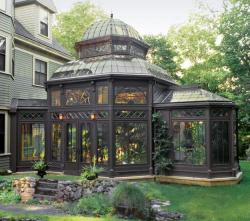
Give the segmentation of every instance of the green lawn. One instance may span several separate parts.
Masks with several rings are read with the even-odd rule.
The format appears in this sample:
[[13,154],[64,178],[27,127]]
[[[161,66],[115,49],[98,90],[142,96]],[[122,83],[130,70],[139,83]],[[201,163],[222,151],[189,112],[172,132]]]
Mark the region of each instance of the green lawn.
[[[170,200],[172,205],[168,208],[171,210],[180,212],[184,214],[183,221],[250,221],[250,162],[243,161],[241,165],[244,175],[243,181],[239,185],[215,187],[203,187],[179,185],[172,184],[168,185],[160,184],[152,182],[140,182],[138,184],[150,198],[166,200]],[[72,221],[118,221],[118,219],[108,217],[106,218],[94,218],[72,217],[49,217],[49,221],[59,220]]]
[[185,185],[167,185],[152,183],[145,183],[141,184],[146,193],[151,197],[166,200],[170,200],[172,205],[169,209],[174,210],[181,212],[185,215],[184,221],[250,221],[250,162],[241,162],[241,165],[244,175],[243,181],[238,185],[231,186],[211,187],[183,186]]

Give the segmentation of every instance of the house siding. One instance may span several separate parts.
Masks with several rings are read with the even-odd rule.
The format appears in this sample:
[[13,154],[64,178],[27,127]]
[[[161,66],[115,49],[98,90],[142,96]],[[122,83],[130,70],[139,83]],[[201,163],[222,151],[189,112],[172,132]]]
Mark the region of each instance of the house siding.
[[36,35],[37,32],[38,34],[38,25],[39,13],[37,5],[33,4],[29,4],[31,5],[27,5],[20,7],[15,8],[15,16],[18,21],[28,30],[31,34]]
[[45,89],[45,88],[40,87],[36,86],[33,85],[33,76],[34,72],[33,67],[35,58],[47,60],[48,68],[48,78],[52,77],[51,76],[60,65],[59,63],[51,61],[49,57],[43,56],[41,54],[37,53],[33,55],[28,52],[29,51],[25,52],[22,50],[15,49],[15,59],[16,63],[15,67],[14,98],[21,99],[46,99],[47,97],[47,93]]
[[8,155],[2,155],[4,156],[0,156],[0,170],[6,170],[10,169],[10,156]]
[[5,32],[9,34],[12,34],[14,31],[14,27],[13,22],[11,17],[1,12],[0,13],[0,30]]
[[6,107],[10,106],[10,104],[12,97],[12,84],[13,80],[11,76],[7,74],[0,73],[0,106],[2,106]]

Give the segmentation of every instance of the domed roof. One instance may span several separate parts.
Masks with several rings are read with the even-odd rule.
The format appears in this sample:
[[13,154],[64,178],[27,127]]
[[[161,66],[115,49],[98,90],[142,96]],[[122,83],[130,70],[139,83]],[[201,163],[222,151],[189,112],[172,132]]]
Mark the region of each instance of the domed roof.
[[112,15],[111,14],[111,18],[100,21],[94,23],[88,28],[83,37],[83,41],[88,40],[109,36],[117,36],[128,37],[133,38],[140,41],[143,41],[143,39],[140,35],[134,28],[129,25],[118,19],[114,19]]

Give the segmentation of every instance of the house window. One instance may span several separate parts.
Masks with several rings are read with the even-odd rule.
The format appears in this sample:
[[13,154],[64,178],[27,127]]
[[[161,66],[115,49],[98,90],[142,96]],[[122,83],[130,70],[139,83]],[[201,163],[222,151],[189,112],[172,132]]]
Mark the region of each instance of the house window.
[[0,71],[5,71],[6,55],[6,38],[4,38],[0,36]]
[[108,86],[98,86],[97,89],[97,104],[108,104]]
[[45,83],[45,82],[47,79],[47,63],[43,61],[36,59],[35,62],[35,85],[42,86],[44,87]]
[[116,160],[116,165],[142,164],[146,164],[147,162],[147,123],[137,122],[139,123],[120,122],[122,123],[117,123],[115,127],[115,138]]
[[5,125],[6,127],[5,122],[5,114],[0,114],[0,154],[4,154],[5,152]]
[[6,0],[0,0],[0,10],[2,11],[6,11]]
[[49,33],[48,28],[49,14],[46,10],[42,9],[41,8],[40,15],[40,34],[44,35],[44,36],[48,37],[48,31]]
[[173,140],[175,157],[175,161],[181,163],[189,164],[194,165],[204,165],[206,161],[205,135],[205,122],[203,121],[173,121]]
[[45,155],[45,131],[44,124],[38,123],[23,123],[21,126],[21,160],[24,161],[31,161],[36,160],[43,159]]
[[69,162],[76,162],[76,151],[77,135],[76,124],[68,123],[67,126],[67,134],[66,153],[66,161]]

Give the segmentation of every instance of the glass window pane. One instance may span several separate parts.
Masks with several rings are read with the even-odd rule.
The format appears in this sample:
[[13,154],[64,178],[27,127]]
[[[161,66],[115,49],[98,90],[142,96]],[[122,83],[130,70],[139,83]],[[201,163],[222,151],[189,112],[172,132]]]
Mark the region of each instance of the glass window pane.
[[24,161],[29,161],[43,159],[45,154],[45,135],[44,124],[40,124],[36,123],[35,124],[29,123],[23,123],[21,126],[21,160]]
[[5,153],[5,114],[0,114],[0,154],[1,154]]
[[147,92],[146,88],[142,87],[132,87],[116,86],[115,89],[115,103],[118,104],[146,104],[147,102]]
[[78,105],[82,105],[89,104],[91,103],[90,98],[91,100],[91,92],[90,88],[86,88],[84,89],[67,89],[65,94],[66,98],[66,106]]
[[123,122],[121,123],[117,123],[115,127],[115,137],[116,159],[116,164],[118,165],[135,164],[146,164],[147,162],[147,124],[145,123],[133,123]]
[[212,159],[214,164],[224,164],[229,163],[229,139],[228,126],[228,122],[222,121],[213,121],[212,124],[211,128],[212,146]]
[[97,89],[97,103],[100,104],[108,104],[108,86],[98,86]]
[[61,156],[62,140],[62,125],[57,123],[53,123],[55,124],[52,124],[52,160],[59,161],[61,160]]
[[173,141],[175,153],[175,161],[182,163],[196,165],[204,165],[206,161],[206,157],[205,134],[205,123],[202,121],[184,121],[180,122],[178,121],[174,121],[173,124]]
[[61,106],[61,91],[59,90],[54,90],[52,91],[51,92],[51,105],[54,106]]
[[6,39],[0,36],[0,71],[5,71],[5,66],[6,60],[5,62],[6,56]]
[[107,164],[108,162],[108,144],[109,136],[108,123],[97,123],[97,162],[101,164]]
[[45,22],[40,22],[40,33],[43,35],[48,37],[48,24],[44,23]]
[[77,131],[76,130],[76,125],[74,124],[69,123],[68,125],[67,123],[67,135],[66,152],[66,161],[71,162],[76,162],[76,141],[77,143],[76,135]]
[[90,123],[86,123],[81,125],[81,162],[87,163],[91,163],[91,145],[92,147],[91,140],[91,127]]

